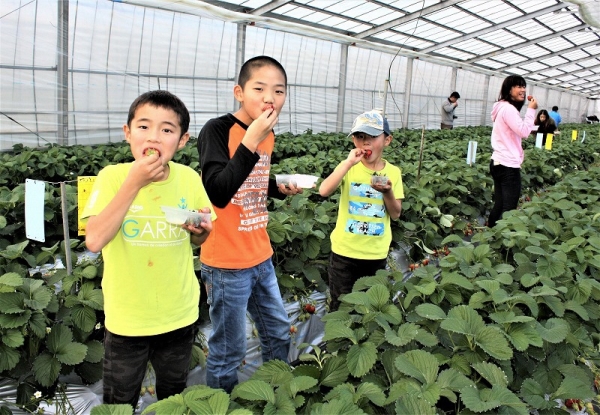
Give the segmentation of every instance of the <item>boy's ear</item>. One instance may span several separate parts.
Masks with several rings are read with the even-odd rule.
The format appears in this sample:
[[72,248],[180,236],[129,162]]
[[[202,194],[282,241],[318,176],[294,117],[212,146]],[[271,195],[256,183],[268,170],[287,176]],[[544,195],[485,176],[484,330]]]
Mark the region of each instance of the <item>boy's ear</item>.
[[130,142],[130,136],[131,134],[129,126],[126,124],[123,125],[123,130],[125,135],[125,139],[129,144]]
[[387,135],[385,138],[385,146],[389,146],[389,145],[391,142],[393,138],[393,136],[391,135]]
[[181,137],[180,138],[177,150],[178,148],[178,150],[184,147],[188,141],[190,137],[190,136],[189,132],[187,132]]
[[234,97],[239,103],[243,102],[243,88],[239,85],[236,84],[234,87]]

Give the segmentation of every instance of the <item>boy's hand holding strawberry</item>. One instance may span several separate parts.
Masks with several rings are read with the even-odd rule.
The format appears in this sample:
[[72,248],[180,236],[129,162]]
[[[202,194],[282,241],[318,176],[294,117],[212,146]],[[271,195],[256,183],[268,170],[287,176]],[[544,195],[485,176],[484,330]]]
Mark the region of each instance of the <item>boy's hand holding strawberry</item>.
[[278,122],[278,115],[274,108],[270,103],[263,108],[263,113],[249,125],[242,143],[250,150],[254,152],[259,145],[270,133]]

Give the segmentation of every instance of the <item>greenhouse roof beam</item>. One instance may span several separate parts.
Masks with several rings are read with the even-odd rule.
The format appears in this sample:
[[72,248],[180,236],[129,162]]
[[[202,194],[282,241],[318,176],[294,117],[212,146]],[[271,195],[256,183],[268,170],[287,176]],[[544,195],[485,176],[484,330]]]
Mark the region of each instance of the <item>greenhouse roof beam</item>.
[[447,41],[439,43],[433,46],[420,50],[421,53],[429,53],[441,48],[454,45],[454,44],[502,29],[512,25],[533,19],[533,18],[548,14],[554,11],[565,7],[564,3],[558,3],[558,4],[551,6],[533,13],[528,14],[497,24],[491,26],[462,36],[458,38],[451,39]]
[[[541,56],[537,58],[530,59],[525,63],[529,63],[545,59],[552,57],[559,56],[563,54],[575,51],[578,51],[586,47],[594,46],[598,44],[597,40],[579,45],[559,51],[546,55]],[[507,70],[517,68],[525,62],[521,62],[516,64],[510,65],[500,68],[500,70]]]
[[[543,79],[543,81],[558,79],[562,77],[574,75],[586,72],[593,72],[593,74],[597,76],[600,72],[600,64],[595,66],[586,68],[583,68],[579,70],[570,72],[566,72],[562,74],[546,78]],[[581,79],[586,79],[584,78],[578,78]],[[595,71],[599,71],[599,72],[594,72]],[[567,81],[565,82],[569,82],[571,81]]]
[[381,32],[392,28],[399,25],[421,17],[423,15],[447,8],[464,0],[448,0],[443,2],[427,7],[417,12],[411,13],[381,25],[376,26],[371,29],[356,34],[353,36],[359,39],[368,37]]
[[521,48],[533,45],[537,45],[541,42],[548,40],[550,40],[563,35],[578,31],[587,27],[589,25],[583,24],[574,27],[563,30],[559,32],[555,32],[545,36],[532,40],[522,43],[516,44],[510,47],[500,49],[496,51],[481,55],[471,59],[466,60],[463,62],[470,64],[510,51]]
[[292,2],[294,0],[274,0],[276,1],[271,1],[264,5],[249,12],[249,14],[256,15],[262,15],[288,3]]

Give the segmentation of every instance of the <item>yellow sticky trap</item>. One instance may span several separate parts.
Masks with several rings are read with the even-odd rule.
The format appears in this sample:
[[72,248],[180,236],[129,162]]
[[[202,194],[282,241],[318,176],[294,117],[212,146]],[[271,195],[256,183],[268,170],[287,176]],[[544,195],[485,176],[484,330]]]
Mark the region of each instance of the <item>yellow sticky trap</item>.
[[77,185],[78,213],[78,235],[85,235],[85,224],[81,220],[81,216],[92,190],[93,185],[96,179],[96,176],[79,176],[77,181]]
[[552,148],[553,135],[552,133],[548,133],[546,138],[545,149],[547,150],[551,150]]
[[575,141],[576,141],[578,133],[577,130],[572,130],[572,139],[570,140]]

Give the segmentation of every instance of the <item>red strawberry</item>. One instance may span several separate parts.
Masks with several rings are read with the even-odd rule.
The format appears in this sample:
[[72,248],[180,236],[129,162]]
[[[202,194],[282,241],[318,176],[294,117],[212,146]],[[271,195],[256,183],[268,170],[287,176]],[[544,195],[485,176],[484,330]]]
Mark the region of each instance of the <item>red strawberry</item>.
[[314,304],[309,303],[304,305],[304,311],[310,314],[314,314],[316,310],[316,308]]
[[144,150],[144,156],[149,156],[153,154],[158,154],[158,156],[160,156],[160,152],[156,149],[152,148],[148,148]]
[[372,152],[372,150],[368,149],[366,149],[364,154],[365,158],[369,158],[371,156]]
[[290,334],[294,334],[297,333],[297,329],[296,326],[292,325],[290,328]]
[[424,260],[423,258],[422,265],[424,266],[428,265],[429,261],[426,257]]
[[534,98],[533,97],[532,95],[528,95],[527,97],[528,101],[530,101]]

